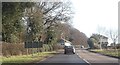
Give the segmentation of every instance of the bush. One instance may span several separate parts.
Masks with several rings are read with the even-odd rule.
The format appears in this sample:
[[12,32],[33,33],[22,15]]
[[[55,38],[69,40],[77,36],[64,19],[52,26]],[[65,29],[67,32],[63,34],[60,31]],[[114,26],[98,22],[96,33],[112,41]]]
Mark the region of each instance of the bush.
[[[19,55],[26,55],[27,53],[27,48],[24,48],[24,43],[9,43],[3,42],[2,45],[2,55],[5,56]],[[28,49],[28,53],[31,54],[32,53],[31,49]]]
[[43,51],[51,51],[55,50],[53,45],[45,44],[43,44],[42,52]]
[[26,48],[24,47],[24,43],[9,43],[3,42],[2,45],[2,55],[5,56],[19,55],[25,55],[39,52],[43,52],[56,50],[60,49],[60,46],[56,44],[52,45],[48,44],[43,44],[43,47],[41,48]]
[[63,49],[63,46],[59,45],[60,44],[56,44],[54,45],[53,46],[53,50]]
[[2,52],[3,56],[7,56],[11,55],[9,56],[14,55],[21,55],[23,50],[26,50],[23,48],[23,44],[17,44],[7,43],[3,42],[5,43],[2,43]]

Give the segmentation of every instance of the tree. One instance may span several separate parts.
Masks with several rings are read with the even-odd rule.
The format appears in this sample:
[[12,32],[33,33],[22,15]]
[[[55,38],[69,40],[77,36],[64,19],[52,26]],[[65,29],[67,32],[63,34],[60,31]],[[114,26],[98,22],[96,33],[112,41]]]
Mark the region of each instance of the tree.
[[23,18],[25,19],[24,22],[25,24],[26,22],[25,26],[26,24],[26,41],[33,42],[31,41],[35,41],[34,40],[39,38],[40,35],[41,37],[43,30],[44,32],[43,27],[43,18],[42,20],[43,15],[41,11],[41,10],[34,6],[30,8],[27,8],[24,14],[25,14]]
[[[60,2],[45,2],[39,1],[41,2],[32,3],[34,2],[6,2],[2,4],[2,19],[3,23],[2,21],[3,27],[2,25],[3,30],[2,28],[3,41],[10,43],[16,43],[29,41],[30,42],[35,41],[40,39],[38,38],[42,38],[43,40],[41,41],[48,41],[43,43],[48,43],[45,45],[51,45],[56,44],[58,37],[57,33],[59,33],[60,34],[58,30],[59,28],[58,23],[61,23],[61,21],[66,22],[68,23],[71,18],[72,11],[69,9],[72,7],[69,7],[68,3]],[[44,36],[44,40],[43,38]]]
[[[56,34],[53,33],[55,32],[59,32],[59,31],[55,29],[60,29],[58,28],[59,26],[58,27],[59,23],[59,22],[63,21],[61,22],[69,22],[70,19],[71,21],[72,14],[71,16],[72,13],[71,8],[68,4],[71,2],[63,3],[65,2],[39,2],[41,3],[37,3],[38,7],[40,8],[43,13],[44,22],[44,26],[46,31],[45,31],[47,36],[46,41],[50,41],[49,40],[51,37],[54,41]],[[55,31],[50,31],[53,30]]]
[[115,48],[116,50],[116,44],[118,37],[118,31],[114,29],[115,30],[111,29],[108,31],[108,35],[113,42]]
[[9,43],[13,42],[17,42],[18,40],[19,35],[18,32],[19,34],[22,30],[23,29],[21,23],[22,23],[22,19],[23,13],[25,9],[25,8],[30,7],[34,4],[32,3],[28,3],[14,2],[3,2],[2,5],[2,35],[3,39],[2,40],[6,42],[11,42]]
[[87,42],[90,48],[90,49],[94,49],[94,43],[93,38],[88,38]]

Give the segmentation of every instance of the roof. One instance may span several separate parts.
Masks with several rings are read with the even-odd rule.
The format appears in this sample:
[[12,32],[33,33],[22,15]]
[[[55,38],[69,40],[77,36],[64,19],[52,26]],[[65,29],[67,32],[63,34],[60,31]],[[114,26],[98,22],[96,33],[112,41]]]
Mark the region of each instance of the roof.
[[108,39],[109,38],[103,35],[98,35],[102,38],[104,38]]
[[65,42],[65,46],[72,46],[71,43],[67,42]]

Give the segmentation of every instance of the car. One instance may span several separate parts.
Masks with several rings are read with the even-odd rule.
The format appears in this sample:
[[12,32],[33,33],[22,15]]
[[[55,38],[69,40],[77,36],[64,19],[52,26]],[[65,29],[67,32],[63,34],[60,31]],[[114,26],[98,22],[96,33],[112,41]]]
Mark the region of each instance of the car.
[[64,54],[71,53],[75,54],[75,49],[73,45],[70,44],[72,43],[65,43],[64,50]]

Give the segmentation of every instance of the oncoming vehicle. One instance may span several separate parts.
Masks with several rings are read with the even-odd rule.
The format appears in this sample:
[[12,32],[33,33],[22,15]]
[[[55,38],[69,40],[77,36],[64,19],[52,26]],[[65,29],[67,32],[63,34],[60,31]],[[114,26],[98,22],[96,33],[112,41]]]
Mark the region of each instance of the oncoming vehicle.
[[69,42],[65,42],[64,50],[64,54],[71,53],[75,54],[75,49],[73,45]]

